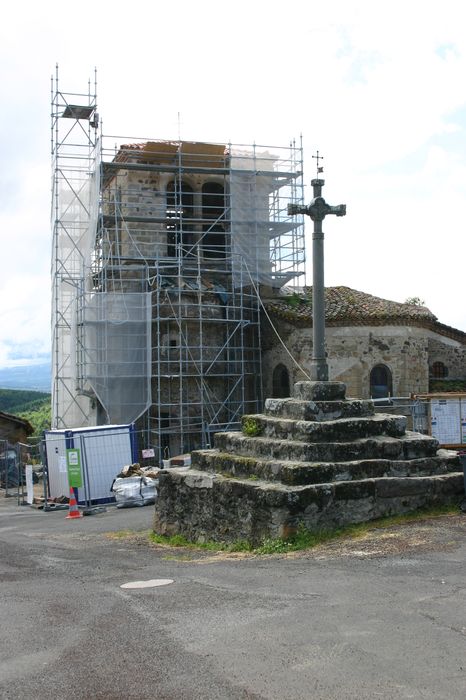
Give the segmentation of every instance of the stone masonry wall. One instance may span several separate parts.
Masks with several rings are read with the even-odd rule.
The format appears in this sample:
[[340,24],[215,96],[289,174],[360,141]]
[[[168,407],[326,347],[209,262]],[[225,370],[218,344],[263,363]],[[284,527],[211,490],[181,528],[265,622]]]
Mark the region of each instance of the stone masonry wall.
[[442,362],[448,368],[448,379],[466,379],[466,347],[457,341],[437,335],[432,334],[428,339],[429,357],[429,364],[431,368],[433,363],[438,361]]
[[[393,381],[393,396],[401,396],[428,391],[428,368],[429,362],[427,332],[420,328],[405,326],[384,326],[380,327],[362,326],[351,326],[347,327],[327,327],[326,331],[329,371],[331,380],[344,382],[347,386],[347,396],[369,398],[370,390],[370,372],[375,365],[384,364],[391,370]],[[288,368],[291,384],[304,378],[274,334],[266,328],[261,335],[265,342],[265,350],[263,358],[264,382],[264,392],[266,396],[272,395],[272,376],[274,368],[281,362]],[[300,366],[309,371],[312,354],[312,328],[300,327],[296,328],[289,323],[274,319],[277,328],[288,350]]]

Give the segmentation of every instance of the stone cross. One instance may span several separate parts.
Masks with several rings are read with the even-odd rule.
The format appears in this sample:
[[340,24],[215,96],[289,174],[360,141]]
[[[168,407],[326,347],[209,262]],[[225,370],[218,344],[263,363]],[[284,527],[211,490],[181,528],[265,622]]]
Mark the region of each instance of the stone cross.
[[[310,376],[313,381],[328,381],[329,377],[327,364],[325,356],[325,311],[324,288],[324,235],[322,229],[322,222],[326,215],[346,216],[346,205],[330,206],[322,196],[322,188],[325,183],[323,179],[316,178],[311,181],[314,197],[309,206],[303,206],[288,204],[288,215],[304,214],[309,216],[314,223],[313,240],[313,306],[312,310],[313,324],[313,352]],[[324,169],[318,167],[318,173]]]

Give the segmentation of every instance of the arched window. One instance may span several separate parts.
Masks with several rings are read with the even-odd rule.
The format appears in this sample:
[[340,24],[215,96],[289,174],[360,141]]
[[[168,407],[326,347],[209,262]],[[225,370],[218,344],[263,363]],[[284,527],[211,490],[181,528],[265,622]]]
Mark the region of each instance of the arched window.
[[290,385],[289,374],[288,370],[284,364],[278,364],[275,368],[273,372],[273,381],[272,394],[274,398],[286,398],[290,397]]
[[167,184],[166,201],[167,229],[167,255],[174,258],[177,254],[177,247],[181,247],[181,254],[184,255],[188,254],[193,242],[193,224],[188,220],[193,218],[193,209],[194,199],[193,190],[191,186],[185,182],[178,179]]
[[202,208],[203,228],[202,245],[205,257],[217,258],[221,257],[225,257],[225,247],[226,243],[225,230],[225,196],[224,187],[220,184],[213,182],[206,182],[202,187]]
[[387,366],[380,364],[373,367],[370,376],[370,394],[373,399],[385,398],[391,396],[393,392],[392,385],[392,376],[391,372]]
[[445,379],[448,375],[448,369],[442,361],[437,361],[432,364],[431,370],[431,377],[434,379]]

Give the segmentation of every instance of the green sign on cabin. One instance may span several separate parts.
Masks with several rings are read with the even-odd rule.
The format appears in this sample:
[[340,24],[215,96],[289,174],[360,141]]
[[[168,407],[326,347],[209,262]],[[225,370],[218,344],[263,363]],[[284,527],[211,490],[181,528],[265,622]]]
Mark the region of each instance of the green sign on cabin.
[[82,477],[81,468],[80,449],[78,448],[71,448],[66,450],[66,456],[69,486],[73,488],[76,487],[82,487]]

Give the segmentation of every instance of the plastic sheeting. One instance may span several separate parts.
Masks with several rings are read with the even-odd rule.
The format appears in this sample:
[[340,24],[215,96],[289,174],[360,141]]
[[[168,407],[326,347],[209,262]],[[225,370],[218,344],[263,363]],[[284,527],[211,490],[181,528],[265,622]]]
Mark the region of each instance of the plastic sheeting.
[[155,503],[157,495],[156,485],[158,482],[154,479],[148,477],[136,476],[134,477],[120,478],[116,478],[113,483],[111,489],[115,496],[117,508],[121,508],[150,505]]
[[59,156],[53,184],[54,192],[52,213],[53,235],[52,274],[52,312],[53,332],[52,336],[53,422],[54,427],[76,427],[88,423],[89,401],[76,394],[76,302],[82,286],[86,259],[89,266],[94,243],[98,215],[99,169],[92,170],[94,166],[95,149],[88,145],[77,147],[77,155],[74,159],[63,146],[63,154]]
[[110,423],[133,422],[151,405],[151,293],[126,293],[95,293],[87,298],[84,313],[84,343],[86,350],[86,361],[85,366],[86,378],[98,398]]
[[[277,288],[281,287],[299,274],[304,262],[304,236],[303,217],[291,217],[287,211],[287,204],[291,201],[302,204],[301,176],[296,163],[268,151],[243,151],[232,148],[230,163],[230,193],[231,245],[233,260],[233,281],[235,286],[247,286],[252,281]],[[246,280],[244,276],[244,265],[247,269]]]
[[[271,284],[270,244],[267,224],[269,219],[269,193],[272,183],[274,163],[275,157],[268,153],[262,153],[256,157],[250,150],[245,152],[233,150],[231,154],[230,167],[231,240],[233,259],[233,280],[235,286],[247,286],[251,281],[244,278],[244,266],[243,261],[247,261],[248,271],[254,282]],[[257,172],[258,168],[269,173],[268,177],[258,177]]]

